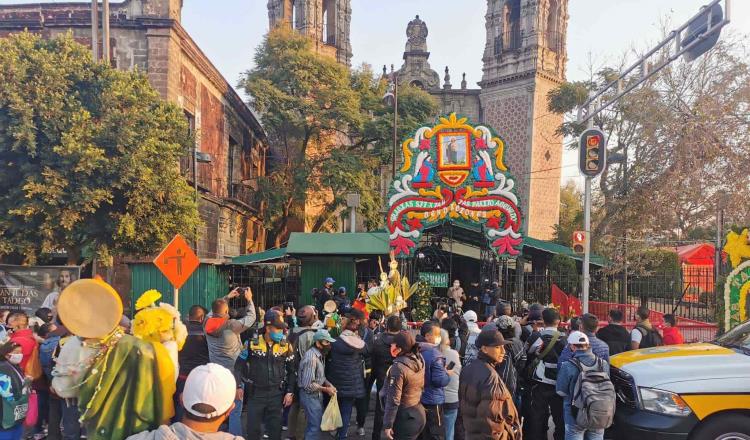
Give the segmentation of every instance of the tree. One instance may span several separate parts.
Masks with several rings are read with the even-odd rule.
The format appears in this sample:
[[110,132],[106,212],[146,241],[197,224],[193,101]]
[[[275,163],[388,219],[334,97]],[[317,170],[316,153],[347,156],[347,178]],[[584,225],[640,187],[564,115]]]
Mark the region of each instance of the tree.
[[573,180],[567,182],[560,190],[560,216],[559,223],[555,226],[554,241],[565,246],[572,246],[572,236],[574,231],[583,229],[583,194],[578,188]]
[[[260,180],[260,196],[267,202],[265,220],[277,247],[281,246],[293,227],[303,223],[313,232],[332,230],[344,211],[346,192],[359,192],[361,199],[360,212],[368,229],[380,226],[382,204],[378,174],[382,165],[391,159],[392,113],[381,101],[386,83],[377,77],[367,65],[352,72],[332,59],[315,53],[308,38],[286,29],[278,28],[270,31],[256,51],[254,69],[246,73],[240,84],[252,98],[252,105],[260,112],[263,123],[273,146],[273,161],[268,175]],[[403,133],[433,118],[437,111],[436,103],[424,91],[407,89],[400,97],[400,128]],[[311,214],[305,219],[305,206]]]
[[31,264],[39,257],[61,249],[67,250],[69,264],[78,264],[80,256],[99,257],[106,263],[112,255],[143,255],[155,252],[177,232],[192,237],[199,222],[193,191],[179,173],[178,161],[188,150],[191,141],[184,116],[179,108],[162,100],[142,73],[119,71],[93,60],[88,49],[74,41],[70,35],[48,41],[27,32],[0,39],[0,149],[0,237],[0,255],[16,255]]
[[[723,40],[693,64],[678,61],[668,66],[610,110],[600,114],[593,122],[609,135],[608,153],[625,153],[628,157],[626,174],[622,164],[612,164],[606,168],[598,182],[598,194],[595,200],[595,222],[592,237],[612,253],[621,248],[625,235],[630,240],[646,240],[683,239],[692,230],[714,223],[717,201],[722,193],[730,196],[728,217],[742,222],[749,214],[744,202],[750,193],[750,175],[745,164],[750,163],[750,113],[746,110],[750,104],[750,69],[746,60],[747,46],[739,42]],[[549,108],[554,112],[565,113],[582,104],[590,91],[613,80],[618,69],[604,68],[596,74],[593,81],[566,83],[549,94]],[[559,130],[566,135],[578,135],[583,128],[568,120]]]

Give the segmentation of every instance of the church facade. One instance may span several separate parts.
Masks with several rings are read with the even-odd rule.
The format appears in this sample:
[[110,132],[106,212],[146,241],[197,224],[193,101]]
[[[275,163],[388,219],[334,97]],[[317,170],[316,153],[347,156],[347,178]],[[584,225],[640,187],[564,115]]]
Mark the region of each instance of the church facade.
[[489,0],[485,18],[486,38],[483,60],[483,75],[478,88],[468,88],[463,74],[458,87],[453,86],[449,68],[445,67],[442,85],[439,73],[430,66],[427,44],[428,27],[418,16],[407,25],[407,40],[402,66],[397,73],[400,86],[410,85],[423,88],[436,98],[443,114],[455,112],[477,122],[492,126],[506,143],[506,162],[515,178],[525,219],[524,232],[531,237],[548,240],[553,238],[555,225],[559,222],[560,186],[562,159],[562,137],[555,133],[562,122],[562,116],[550,113],[547,107],[547,94],[565,80],[567,11],[567,0]]
[[[531,237],[548,240],[553,238],[555,225],[559,222],[560,184],[562,161],[562,137],[555,133],[562,122],[562,116],[550,113],[547,108],[547,94],[565,80],[566,50],[566,35],[568,19],[568,0],[487,0],[487,11],[485,16],[486,38],[483,59],[483,74],[477,88],[469,88],[464,76],[452,79],[447,65],[440,74],[429,65],[428,26],[418,16],[408,24],[403,66],[396,72],[400,86],[415,86],[426,90],[438,101],[442,114],[455,113],[468,117],[474,122],[492,126],[507,144],[505,160],[516,180],[516,189],[521,199],[521,209],[525,217],[524,232]],[[269,0],[268,5],[270,27],[286,25],[311,38],[318,53],[325,54],[348,66],[352,56],[350,37],[351,0]]]

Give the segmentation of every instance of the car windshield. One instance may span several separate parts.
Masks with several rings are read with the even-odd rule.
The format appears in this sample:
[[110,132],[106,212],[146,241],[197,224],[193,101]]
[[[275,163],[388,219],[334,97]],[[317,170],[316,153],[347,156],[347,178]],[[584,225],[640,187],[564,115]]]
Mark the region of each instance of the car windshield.
[[746,354],[750,354],[750,320],[738,325],[725,334],[716,339],[716,343],[723,346],[742,350]]

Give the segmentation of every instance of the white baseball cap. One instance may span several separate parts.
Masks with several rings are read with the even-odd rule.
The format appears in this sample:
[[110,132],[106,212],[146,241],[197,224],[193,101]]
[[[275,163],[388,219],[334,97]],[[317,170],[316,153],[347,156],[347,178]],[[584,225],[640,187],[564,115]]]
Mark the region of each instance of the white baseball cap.
[[590,343],[588,336],[584,333],[580,331],[574,331],[568,336],[567,343],[573,345],[581,345]]
[[466,312],[465,312],[463,316],[464,319],[469,322],[477,322],[478,318],[477,314],[474,311],[470,310]]
[[[227,412],[234,402],[237,388],[235,377],[226,367],[213,363],[195,367],[187,377],[182,397],[184,408],[193,415],[208,419],[219,416]],[[193,407],[199,403],[211,407],[213,411],[206,413],[199,411]]]

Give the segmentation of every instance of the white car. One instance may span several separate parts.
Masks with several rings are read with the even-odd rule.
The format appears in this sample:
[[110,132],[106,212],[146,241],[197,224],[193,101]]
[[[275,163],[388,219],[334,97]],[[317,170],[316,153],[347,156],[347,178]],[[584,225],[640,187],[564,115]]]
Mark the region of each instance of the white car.
[[614,426],[611,431],[617,439],[649,440],[668,439],[713,440],[750,440],[750,321],[746,321],[711,343],[704,343],[655,347],[622,353],[611,358],[612,376],[618,399]]

